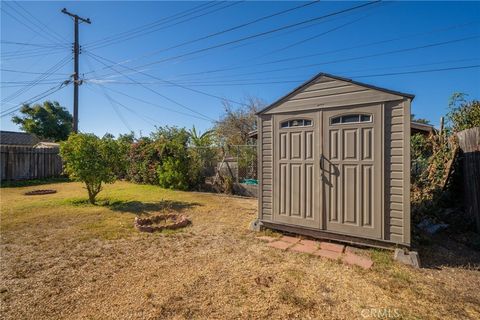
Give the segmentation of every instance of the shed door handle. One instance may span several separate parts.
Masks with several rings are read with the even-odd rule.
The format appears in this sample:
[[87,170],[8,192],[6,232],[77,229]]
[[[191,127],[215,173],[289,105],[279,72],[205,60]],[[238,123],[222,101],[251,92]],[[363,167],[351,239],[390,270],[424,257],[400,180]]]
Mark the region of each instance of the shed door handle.
[[323,154],[321,154],[320,157],[320,169],[323,170],[324,170],[324,164],[323,166],[324,158]]

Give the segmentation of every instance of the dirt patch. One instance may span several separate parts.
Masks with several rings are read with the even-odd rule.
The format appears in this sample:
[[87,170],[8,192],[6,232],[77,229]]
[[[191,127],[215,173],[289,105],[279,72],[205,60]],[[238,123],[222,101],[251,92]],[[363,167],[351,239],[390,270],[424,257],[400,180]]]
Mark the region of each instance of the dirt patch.
[[50,189],[39,189],[41,190],[36,190],[25,192],[24,194],[28,196],[39,195],[53,194],[57,192],[56,190]]
[[162,214],[160,215],[154,215],[147,218],[143,218],[135,217],[134,224],[137,230],[144,232],[160,232],[164,230],[174,230],[188,226],[191,222],[185,215],[179,214]]

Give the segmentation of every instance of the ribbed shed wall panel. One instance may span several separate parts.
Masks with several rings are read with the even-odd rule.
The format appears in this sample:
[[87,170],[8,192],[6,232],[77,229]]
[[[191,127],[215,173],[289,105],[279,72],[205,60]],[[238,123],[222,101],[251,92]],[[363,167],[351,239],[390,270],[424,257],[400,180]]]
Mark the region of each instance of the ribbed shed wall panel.
[[261,203],[262,219],[272,221],[273,195],[273,135],[272,116],[262,116],[260,119],[259,128],[261,139],[260,147],[261,149],[261,155],[260,159],[261,163],[261,185],[262,187],[260,191]]
[[405,243],[405,221],[404,217],[405,209],[404,197],[410,195],[405,195],[405,183],[404,179],[406,166],[405,163],[405,148],[409,148],[409,145],[405,145],[405,106],[403,101],[398,102],[389,102],[385,103],[385,160],[385,209],[386,213],[385,218],[386,238],[391,241],[401,243]]

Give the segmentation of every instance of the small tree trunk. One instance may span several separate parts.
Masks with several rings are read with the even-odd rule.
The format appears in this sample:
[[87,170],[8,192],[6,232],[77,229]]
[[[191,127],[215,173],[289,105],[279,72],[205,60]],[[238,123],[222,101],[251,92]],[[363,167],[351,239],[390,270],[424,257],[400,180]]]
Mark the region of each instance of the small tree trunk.
[[89,201],[91,204],[95,204],[96,200],[96,196],[101,190],[101,183],[100,183],[97,185],[96,186],[93,182],[90,186],[90,184],[86,182],[86,186],[88,193]]

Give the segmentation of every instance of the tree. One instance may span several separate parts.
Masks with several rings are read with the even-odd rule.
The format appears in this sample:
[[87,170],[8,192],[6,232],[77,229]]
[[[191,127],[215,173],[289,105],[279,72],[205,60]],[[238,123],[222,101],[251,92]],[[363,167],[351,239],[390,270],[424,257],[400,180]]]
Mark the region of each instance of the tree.
[[256,112],[266,104],[259,99],[255,98],[248,98],[246,104],[236,109],[234,109],[228,102],[224,102],[225,114],[219,121],[217,121],[214,128],[218,139],[221,144],[232,145],[240,145],[247,144],[249,139],[249,133],[256,129]]
[[215,131],[213,130],[209,130],[205,131],[202,135],[199,131],[198,134],[194,125],[189,131],[191,145],[195,147],[210,147],[213,143],[213,135]]
[[449,111],[447,115],[447,120],[453,132],[458,132],[467,129],[475,127],[480,127],[480,101],[478,100],[467,101],[466,98],[467,95],[463,93],[454,93],[450,100],[449,107]]
[[23,105],[20,110],[23,116],[16,116],[12,117],[12,122],[19,125],[23,131],[34,134],[42,138],[57,141],[63,141],[67,139],[72,130],[73,117],[68,111],[57,102],[44,101],[43,105],[37,104],[31,106],[27,104]]
[[65,162],[65,171],[71,179],[84,182],[86,186],[90,203],[95,204],[95,199],[97,195],[102,189],[102,183],[112,183],[116,181],[117,177],[116,173],[121,171],[125,165],[118,142],[109,135],[99,138],[93,134],[71,134],[67,141],[61,143],[60,150],[61,157]]
[[430,120],[423,118],[416,118],[415,114],[411,114],[411,121],[424,124],[430,124]]

